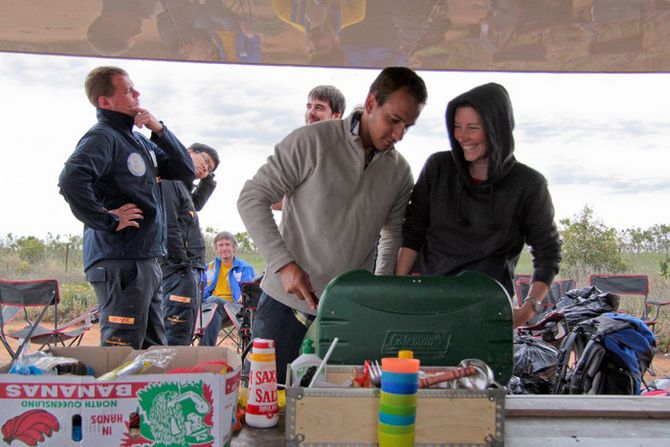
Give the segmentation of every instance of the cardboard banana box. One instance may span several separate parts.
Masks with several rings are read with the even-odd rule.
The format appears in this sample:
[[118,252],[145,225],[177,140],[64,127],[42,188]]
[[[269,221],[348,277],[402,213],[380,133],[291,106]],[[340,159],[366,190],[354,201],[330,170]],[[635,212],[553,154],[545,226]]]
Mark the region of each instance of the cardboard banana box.
[[[233,369],[226,374],[204,373],[167,374],[153,366],[142,374],[125,376],[109,382],[97,382],[93,376],[0,374],[0,428],[4,442],[8,445],[26,445],[43,447],[96,446],[100,447],[125,446],[202,446],[221,447],[229,444],[231,436],[231,422],[237,401],[241,367],[240,357],[226,348],[175,347],[177,354],[166,369],[189,368],[201,362],[223,360]],[[86,347],[54,348],[53,355],[78,359],[91,369],[97,377],[134,358],[142,352],[122,347]]]

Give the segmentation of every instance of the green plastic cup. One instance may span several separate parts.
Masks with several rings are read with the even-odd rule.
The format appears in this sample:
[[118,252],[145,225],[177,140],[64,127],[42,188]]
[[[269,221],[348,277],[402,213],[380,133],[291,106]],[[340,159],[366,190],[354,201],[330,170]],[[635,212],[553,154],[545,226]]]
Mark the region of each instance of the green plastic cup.
[[415,429],[415,424],[403,425],[394,425],[386,424],[378,421],[378,432],[383,432],[387,434],[401,435],[406,434],[414,433]]
[[380,391],[380,403],[383,403],[396,406],[416,406],[417,398],[417,394],[400,394],[388,393],[384,391]]
[[403,434],[392,434],[378,431],[378,441],[380,447],[414,447],[414,441],[415,435],[413,430],[411,433]]
[[416,405],[392,405],[381,401],[379,409],[380,413],[384,413],[397,416],[410,416],[416,414]]

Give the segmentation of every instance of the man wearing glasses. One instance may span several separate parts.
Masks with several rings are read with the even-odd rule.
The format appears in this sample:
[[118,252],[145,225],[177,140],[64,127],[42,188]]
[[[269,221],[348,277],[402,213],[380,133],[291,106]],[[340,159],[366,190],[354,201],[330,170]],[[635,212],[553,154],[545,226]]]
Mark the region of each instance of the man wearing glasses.
[[[166,340],[161,308],[162,299],[161,272],[157,259],[166,253],[164,208],[159,180],[193,181],[194,175],[193,163],[185,148],[171,132],[148,111],[140,106],[139,94],[126,71],[118,67],[102,66],[94,69],[86,76],[85,89],[89,101],[96,109],[98,122],[83,136],[62,170],[59,179],[60,190],[76,218],[84,223],[83,244],[84,270],[95,291],[100,310],[101,342],[102,346],[130,346],[136,349],[145,349],[153,345],[164,345]],[[146,127],[152,131],[151,140],[132,129]]]
[[188,148],[196,173],[195,177],[199,181],[195,188],[192,182],[182,181],[162,181],[161,186],[164,198],[167,229],[167,256],[160,261],[163,275],[163,304],[162,309],[168,345],[189,345],[193,336],[197,312],[201,298],[200,294],[201,274],[205,267],[205,259],[206,247],[204,238],[201,232],[197,212],[202,209],[216,187],[213,173],[219,164],[219,157],[216,150],[204,144],[194,143]]

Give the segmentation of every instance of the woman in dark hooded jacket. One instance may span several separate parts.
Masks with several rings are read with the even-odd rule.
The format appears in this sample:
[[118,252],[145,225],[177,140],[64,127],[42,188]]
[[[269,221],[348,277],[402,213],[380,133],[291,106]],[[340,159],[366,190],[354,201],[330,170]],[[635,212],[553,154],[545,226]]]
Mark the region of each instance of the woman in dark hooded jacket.
[[554,209],[545,178],[540,173],[514,159],[514,121],[512,107],[507,91],[500,84],[490,83],[472,89],[449,102],[446,112],[446,123],[452,151],[438,152],[429,157],[415,185],[403,227],[403,242],[398,257],[396,274],[452,275],[467,269],[485,273],[502,284],[510,296],[514,295],[513,279],[514,271],[524,244],[530,245],[533,262],[530,290],[522,306],[514,311],[514,327],[526,322],[536,313],[558,269],[561,258],[561,244],[554,218]]

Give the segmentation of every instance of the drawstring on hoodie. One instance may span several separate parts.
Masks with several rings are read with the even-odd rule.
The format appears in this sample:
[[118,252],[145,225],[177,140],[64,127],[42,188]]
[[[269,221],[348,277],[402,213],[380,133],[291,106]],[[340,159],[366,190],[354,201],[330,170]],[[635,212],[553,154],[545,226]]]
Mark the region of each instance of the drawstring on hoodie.
[[469,226],[470,224],[469,220],[463,215],[463,208],[462,210],[463,202],[463,196],[465,192],[461,181],[457,182],[458,189],[457,192],[458,201],[457,203],[456,218],[456,222],[464,226]]
[[493,182],[489,186],[489,219],[488,226],[492,229],[490,230],[495,230],[499,228],[500,224],[496,221],[494,211],[493,187]]

